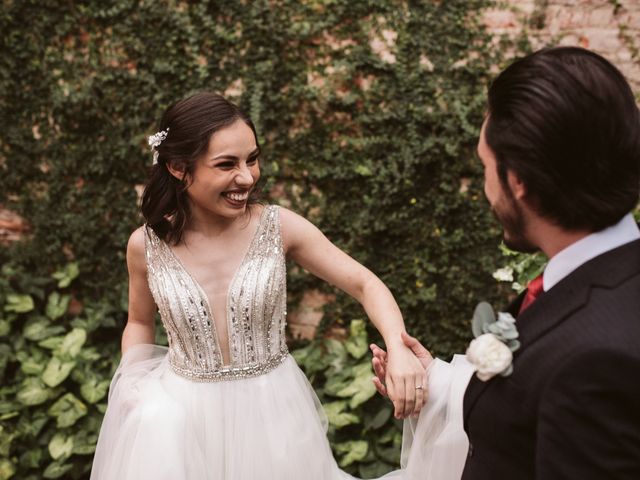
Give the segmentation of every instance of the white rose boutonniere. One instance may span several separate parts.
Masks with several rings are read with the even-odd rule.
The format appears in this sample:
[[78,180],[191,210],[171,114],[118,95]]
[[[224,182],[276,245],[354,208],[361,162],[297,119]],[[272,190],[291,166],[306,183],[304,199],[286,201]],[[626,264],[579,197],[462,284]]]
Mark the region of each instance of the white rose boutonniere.
[[513,316],[509,313],[499,312],[497,318],[491,306],[486,302],[482,302],[475,308],[472,324],[473,331],[475,338],[470,344],[466,353],[468,361],[476,368],[478,378],[483,381],[487,381],[496,375],[507,376],[511,374],[513,370],[512,362],[513,358],[513,352],[519,348],[518,334]]

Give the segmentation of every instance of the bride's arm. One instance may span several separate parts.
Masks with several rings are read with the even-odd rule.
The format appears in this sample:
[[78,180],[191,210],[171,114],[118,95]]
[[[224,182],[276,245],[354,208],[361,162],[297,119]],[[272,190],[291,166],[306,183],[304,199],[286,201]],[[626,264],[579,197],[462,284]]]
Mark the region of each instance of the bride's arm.
[[359,301],[374,325],[382,335],[389,352],[386,383],[390,398],[394,403],[396,417],[405,417],[419,412],[424,403],[423,389],[415,389],[416,385],[426,387],[426,372],[414,355],[402,342],[401,335],[405,328],[400,310],[391,293],[381,280],[370,271],[335,246],[312,224],[302,217],[282,207],[280,215],[284,248],[287,256],[314,275],[336,286]]
[[129,347],[136,344],[153,344],[155,339],[155,319],[156,306],[147,282],[147,273],[143,227],[139,227],[130,237],[127,247],[127,264],[129,276],[129,283],[128,320],[122,336],[121,345],[122,355],[126,352]]

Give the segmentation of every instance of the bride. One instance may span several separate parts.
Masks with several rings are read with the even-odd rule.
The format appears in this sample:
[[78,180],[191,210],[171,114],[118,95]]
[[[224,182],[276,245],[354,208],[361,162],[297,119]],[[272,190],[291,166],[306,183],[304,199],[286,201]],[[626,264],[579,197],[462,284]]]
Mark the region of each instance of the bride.
[[[288,353],[285,338],[286,310],[286,257],[359,300],[387,345],[386,387],[397,418],[420,414],[419,421],[405,424],[404,469],[389,474],[395,478],[444,479],[427,473],[439,463],[448,463],[448,474],[456,475],[450,452],[463,465],[466,438],[451,416],[447,375],[431,375],[432,396],[426,408],[427,370],[403,342],[404,325],[399,308],[386,286],[372,273],[340,250],[307,220],[284,208],[258,204],[254,188],[260,176],[260,149],[253,123],[242,111],[219,95],[202,92],[169,106],[161,121],[160,131],[149,139],[155,162],[141,205],[146,224],[132,233],[126,250],[129,275],[129,316],[122,338],[122,359],[112,381],[91,473],[91,480],[161,479],[208,480],[263,480],[340,479],[353,478],[338,469],[325,435],[326,423],[320,404],[307,380]],[[156,310],[167,333],[169,348],[153,344]]]

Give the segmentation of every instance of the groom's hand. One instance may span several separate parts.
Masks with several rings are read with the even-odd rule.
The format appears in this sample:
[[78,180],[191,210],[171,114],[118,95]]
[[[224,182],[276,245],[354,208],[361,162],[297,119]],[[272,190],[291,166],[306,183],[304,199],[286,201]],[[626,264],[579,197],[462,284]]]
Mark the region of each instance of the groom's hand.
[[[373,382],[378,392],[383,396],[388,397],[385,383],[386,374],[387,354],[385,350],[374,344],[370,344],[370,348],[373,354],[372,365],[376,376],[373,378]],[[402,339],[404,343],[414,354],[419,360],[425,370],[433,359],[428,350],[415,338],[403,332]],[[426,400],[427,396],[426,385],[424,385],[424,399]]]

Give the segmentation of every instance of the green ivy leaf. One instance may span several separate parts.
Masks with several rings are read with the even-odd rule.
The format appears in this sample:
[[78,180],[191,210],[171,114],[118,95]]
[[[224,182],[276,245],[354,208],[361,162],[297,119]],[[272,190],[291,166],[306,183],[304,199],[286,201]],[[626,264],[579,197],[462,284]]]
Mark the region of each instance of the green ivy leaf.
[[373,173],[370,167],[366,165],[365,165],[360,164],[355,166],[354,171],[358,174],[362,176],[368,177],[373,175]]
[[336,393],[337,396],[342,397],[351,397],[350,406],[353,409],[365,402],[375,395],[376,391],[375,387],[372,381],[373,373],[371,365],[367,362],[354,367],[353,370],[354,379],[350,384]]
[[387,408],[380,409],[373,417],[365,419],[365,428],[376,430],[382,427],[388,421],[391,416],[392,412],[391,407]]
[[[72,453],[74,444],[73,437],[65,435],[64,433],[59,432],[54,434],[48,445],[49,452],[51,456],[54,460],[63,460],[69,457]],[[56,477],[45,477],[48,478],[58,478]]]
[[43,316],[36,316],[28,320],[23,329],[23,336],[29,340],[36,341],[40,341],[44,339],[51,338],[52,336],[57,335],[65,331],[64,327],[57,325],[56,326],[52,325],[49,319]]
[[65,464],[61,462],[55,461],[49,464],[43,473],[43,477],[49,479],[54,479],[59,478],[66,474],[74,466],[71,464]]
[[23,381],[21,388],[18,392],[16,397],[23,405],[30,406],[42,404],[49,398],[50,391],[38,378],[30,377]]
[[54,337],[48,338],[39,342],[38,341],[38,345],[44,348],[52,350],[58,349],[62,343],[65,337],[61,336],[56,336]]
[[[392,447],[381,447],[377,449],[378,456],[382,459],[392,464],[398,464],[400,460],[399,449],[395,445],[395,441]],[[395,437],[395,432],[394,435]]]
[[69,286],[74,279],[78,277],[79,273],[79,267],[77,262],[72,262],[67,265],[62,269],[55,272],[52,276],[54,279],[58,280],[58,288],[65,288]]
[[13,463],[8,459],[4,458],[0,460],[0,480],[7,480],[14,476],[16,469]]
[[63,361],[54,355],[49,361],[42,375],[42,379],[47,386],[53,387],[57,386],[65,380],[76,365],[76,361]]
[[62,356],[67,356],[74,358],[80,353],[81,349],[84,344],[86,340],[87,336],[86,330],[79,328],[75,328],[66,335],[57,350]]
[[8,457],[9,455],[11,444],[16,435],[14,432],[8,432],[4,426],[0,425],[0,456],[4,457]]
[[350,327],[350,335],[345,343],[345,347],[349,354],[355,358],[358,359],[362,358],[368,351],[368,340],[365,321],[360,320],[352,320]]
[[335,452],[342,455],[338,464],[343,468],[357,461],[364,459],[368,451],[368,442],[363,440],[356,440],[334,444]]
[[57,428],[64,428],[72,425],[80,418],[86,415],[88,412],[87,406],[71,393],[67,393],[59,399],[49,408],[48,413],[57,419]]
[[341,400],[343,401],[336,401],[324,404],[323,407],[329,423],[337,428],[341,428],[347,425],[358,423],[360,419],[356,414],[344,411],[347,407],[347,401]]
[[62,295],[58,292],[54,291],[49,295],[47,304],[46,309],[46,314],[51,320],[55,320],[63,316],[66,312],[68,308],[71,299],[71,295]]
[[25,374],[30,375],[40,375],[43,371],[45,367],[45,364],[34,357],[29,356],[21,361],[21,366],[20,364],[21,369]]
[[9,321],[5,319],[0,319],[0,337],[4,337],[8,335],[10,333],[11,329],[11,325]]
[[37,413],[32,416],[28,417],[23,416],[18,423],[18,430],[21,436],[36,438],[41,432],[43,427],[48,423],[50,423],[50,417],[44,412],[39,410]]
[[94,404],[102,399],[107,394],[110,384],[110,380],[104,380],[99,382],[95,379],[92,379],[84,383],[83,383],[80,389],[80,392],[83,398],[89,403]]
[[30,295],[22,294],[8,294],[6,299],[7,303],[4,308],[5,311],[10,312],[20,313],[24,313],[32,311],[35,307],[34,300]]
[[22,467],[31,468],[38,468],[43,457],[43,450],[39,449],[33,449],[25,452],[20,456],[20,460],[19,462]]
[[399,455],[397,460],[392,465],[378,461],[370,463],[361,464],[358,470],[360,477],[365,478],[379,478],[392,471],[396,469],[399,462]]

